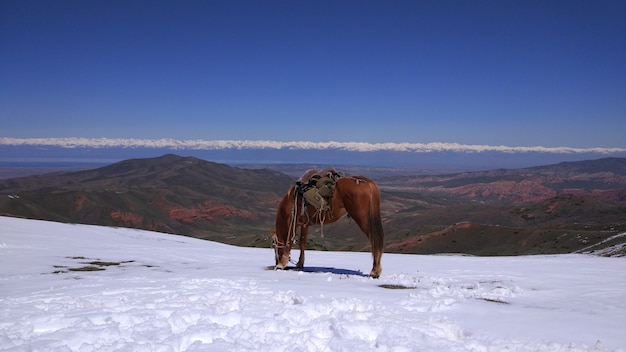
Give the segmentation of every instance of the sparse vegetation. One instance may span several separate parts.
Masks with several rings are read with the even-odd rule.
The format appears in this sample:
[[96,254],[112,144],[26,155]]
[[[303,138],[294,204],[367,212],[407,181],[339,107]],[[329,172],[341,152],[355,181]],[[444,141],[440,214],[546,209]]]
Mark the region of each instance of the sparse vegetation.
[[377,286],[383,288],[396,290],[399,289],[415,289],[416,287],[407,286],[398,284],[382,284]]
[[[134,260],[120,261],[109,261],[93,260],[86,262],[83,260],[90,260],[83,256],[73,256],[71,257],[67,257],[67,259],[77,260],[83,266],[79,266],[55,265],[53,266],[56,270],[51,273],[56,274],[61,274],[71,272],[88,272],[103,271],[107,269],[107,267],[119,267],[124,264],[128,264],[136,262]],[[142,265],[145,267],[150,268],[155,266],[149,265]]]
[[[463,253],[477,255],[501,255],[540,254],[574,252],[596,244],[626,229],[626,158],[609,158],[600,160],[570,163],[516,170],[502,170],[435,176],[377,176],[375,180],[381,188],[383,218],[388,252],[428,254],[433,253]],[[0,198],[0,214],[65,222],[140,228],[154,231],[179,234],[241,246],[270,247],[268,229],[273,227],[276,208],[279,200],[294,182],[294,177],[271,170],[248,170],[175,155],[166,155],[160,158],[128,160],[97,169],[20,178],[0,180],[0,194],[10,195]],[[323,227],[323,238],[319,226],[311,229],[306,249],[327,250],[369,251],[368,242],[353,222],[347,218]],[[72,259],[86,262],[78,268],[123,266],[124,262],[91,262],[79,256]],[[573,234],[557,240],[564,233]],[[302,164],[303,171],[311,166]],[[56,268],[62,272],[70,269]]]
[[75,272],[79,272],[86,271],[84,272],[93,271],[102,271],[106,269],[98,266],[82,266],[84,267],[70,268],[67,270]]

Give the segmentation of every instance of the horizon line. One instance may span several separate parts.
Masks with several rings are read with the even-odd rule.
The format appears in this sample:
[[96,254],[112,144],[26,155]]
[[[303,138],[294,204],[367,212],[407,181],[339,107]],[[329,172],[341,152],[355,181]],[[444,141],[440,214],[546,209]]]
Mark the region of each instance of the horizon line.
[[320,150],[340,150],[356,152],[374,152],[381,151],[422,153],[437,152],[462,152],[471,153],[492,152],[515,153],[531,153],[570,154],[590,153],[607,154],[626,152],[626,148],[609,148],[603,147],[581,148],[567,147],[519,146],[463,144],[458,143],[438,142],[423,143],[397,142],[372,143],[368,142],[345,142],[329,141],[325,142],[297,141],[247,140],[203,140],[199,139],[179,140],[170,138],[150,139],[120,138],[94,138],[72,137],[30,138],[20,138],[0,137],[0,145],[11,146],[52,146],[70,149],[77,148],[160,148],[176,150],[188,149],[193,150],[255,149]]

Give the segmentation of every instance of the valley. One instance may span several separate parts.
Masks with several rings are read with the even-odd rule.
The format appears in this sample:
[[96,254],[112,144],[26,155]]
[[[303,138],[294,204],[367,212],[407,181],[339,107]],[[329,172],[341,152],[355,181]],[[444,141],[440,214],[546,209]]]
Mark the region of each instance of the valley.
[[[391,170],[351,167],[337,170],[372,177],[381,189],[387,252],[428,254],[455,253],[474,255],[510,255],[568,253],[583,251],[598,251],[608,247],[619,249],[611,255],[626,255],[620,244],[626,243],[623,237],[615,236],[626,231],[626,158],[606,158],[518,169],[506,169],[438,175],[409,173],[406,169]],[[0,180],[0,215],[64,222],[136,228],[206,239],[241,246],[270,247],[269,229],[274,227],[274,214],[280,199],[301,172],[316,165],[235,167],[194,158],[169,154],[155,158],[131,159],[98,168],[76,171],[62,171]],[[348,217],[335,223],[311,229],[307,248],[321,250],[368,251],[368,241]]]

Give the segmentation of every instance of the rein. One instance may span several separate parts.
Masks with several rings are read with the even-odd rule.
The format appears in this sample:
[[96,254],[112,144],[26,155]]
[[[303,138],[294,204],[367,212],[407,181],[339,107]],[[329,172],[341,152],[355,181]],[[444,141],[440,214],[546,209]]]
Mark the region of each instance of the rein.
[[[299,193],[296,191],[294,191],[294,199],[291,214],[291,222],[289,226],[287,239],[285,242],[281,242],[275,232],[272,236],[272,246],[275,251],[275,257],[277,262],[280,262],[281,257],[279,255],[278,250],[281,249],[292,248],[295,241],[296,233],[298,224],[297,219],[298,198]],[[304,213],[304,199],[301,200],[302,203],[301,208]],[[289,256],[288,258],[289,262],[295,264]],[[284,253],[282,257],[288,257]]]

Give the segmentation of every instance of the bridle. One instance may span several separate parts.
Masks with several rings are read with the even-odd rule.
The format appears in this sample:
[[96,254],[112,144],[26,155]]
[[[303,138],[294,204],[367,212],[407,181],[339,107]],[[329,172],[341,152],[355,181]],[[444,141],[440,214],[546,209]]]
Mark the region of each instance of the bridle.
[[[294,198],[291,213],[291,219],[289,227],[288,232],[287,240],[284,242],[280,241],[275,231],[272,235],[272,247],[275,251],[275,258],[277,263],[280,263],[280,259],[287,257],[289,261],[295,264],[284,252],[282,256],[279,255],[279,249],[292,248],[295,241],[297,226],[298,228],[297,213],[297,203],[299,199],[299,193],[294,189]],[[301,207],[303,210],[305,206],[304,199],[301,199],[302,203]]]
[[[275,254],[276,263],[280,263],[280,259],[287,257],[289,262],[295,265],[297,264],[292,260],[291,261],[291,257],[284,254],[281,257],[279,254],[279,249],[284,249],[289,247],[285,244],[286,243],[280,241],[277,236],[275,232],[272,236],[272,248],[274,248]],[[291,247],[293,246],[294,238],[296,236],[292,236],[290,243],[291,243]],[[276,266],[274,270],[277,270]]]

